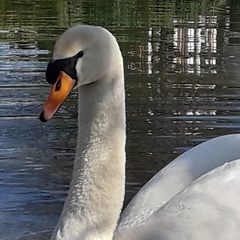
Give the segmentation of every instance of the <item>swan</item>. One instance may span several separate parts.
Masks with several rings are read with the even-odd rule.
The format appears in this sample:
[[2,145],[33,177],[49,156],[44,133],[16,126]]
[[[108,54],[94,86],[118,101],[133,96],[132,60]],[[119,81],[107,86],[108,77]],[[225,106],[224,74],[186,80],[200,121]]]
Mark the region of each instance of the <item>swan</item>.
[[240,146],[240,134],[233,134],[215,138],[199,145],[178,157],[155,175],[138,193],[132,200],[120,216],[124,199],[125,171],[125,150],[126,134],[125,101],[123,61],[119,46],[115,38],[108,30],[98,26],[78,25],[68,29],[59,37],[54,46],[52,59],[47,66],[46,79],[52,86],[49,96],[39,117],[42,122],[50,120],[64,102],[73,88],[78,88],[78,135],[76,153],[74,163],[73,176],[68,194],[59,220],[51,236],[51,240],[153,240],[220,239],[237,240],[240,236],[240,210],[238,206],[240,201]]

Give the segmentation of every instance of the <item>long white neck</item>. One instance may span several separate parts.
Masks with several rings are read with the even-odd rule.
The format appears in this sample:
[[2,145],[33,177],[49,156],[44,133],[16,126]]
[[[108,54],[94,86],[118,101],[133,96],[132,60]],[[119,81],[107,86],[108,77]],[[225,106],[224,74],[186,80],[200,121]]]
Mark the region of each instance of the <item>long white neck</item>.
[[52,240],[111,240],[121,211],[124,195],[125,172],[125,104],[123,74],[122,70],[110,76],[79,88],[79,98],[78,137],[77,150],[74,165],[73,179],[71,183],[69,194],[66,201],[59,221],[52,235]]

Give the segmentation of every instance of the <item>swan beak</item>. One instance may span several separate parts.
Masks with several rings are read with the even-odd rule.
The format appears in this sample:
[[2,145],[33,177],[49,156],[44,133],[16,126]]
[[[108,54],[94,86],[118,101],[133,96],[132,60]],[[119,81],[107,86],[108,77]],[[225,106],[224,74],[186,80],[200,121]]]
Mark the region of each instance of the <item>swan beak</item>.
[[39,117],[39,119],[43,122],[50,120],[60,107],[66,99],[67,97],[70,93],[76,82],[76,81],[63,71],[60,71],[57,80],[52,86],[50,94],[45,104],[44,103],[43,109]]

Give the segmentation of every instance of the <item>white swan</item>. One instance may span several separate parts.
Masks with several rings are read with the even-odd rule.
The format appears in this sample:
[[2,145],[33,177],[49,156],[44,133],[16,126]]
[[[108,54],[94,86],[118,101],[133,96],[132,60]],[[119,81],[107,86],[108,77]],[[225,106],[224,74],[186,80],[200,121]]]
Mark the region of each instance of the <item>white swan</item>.
[[[157,239],[170,240],[180,239],[208,240],[217,239],[240,240],[240,210],[238,206],[240,201],[240,161],[235,161],[219,166],[228,161],[231,161],[240,157],[240,134],[231,135],[220,137],[199,145],[176,159],[154,176],[139,192],[132,200],[119,219],[124,197],[125,169],[125,105],[123,63],[121,53],[116,40],[111,33],[100,27],[82,25],[73,27],[65,31],[56,42],[53,54],[53,60],[49,63],[46,73],[47,81],[53,85],[50,95],[40,115],[40,121],[50,120],[54,114],[64,101],[74,86],[78,88],[79,94],[78,136],[77,147],[72,180],[68,196],[65,202],[61,216],[51,238],[53,240],[153,240]],[[212,172],[202,175],[211,170]]]

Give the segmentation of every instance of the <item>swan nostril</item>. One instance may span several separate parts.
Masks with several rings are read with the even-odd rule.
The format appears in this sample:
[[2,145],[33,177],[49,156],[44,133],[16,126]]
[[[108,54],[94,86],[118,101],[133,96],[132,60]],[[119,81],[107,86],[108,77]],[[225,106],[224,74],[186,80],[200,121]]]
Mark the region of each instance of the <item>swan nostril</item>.
[[42,122],[47,122],[47,120],[44,116],[44,109],[39,116],[39,120]]
[[59,79],[56,84],[55,89],[56,92],[60,90],[61,86],[61,79]]

